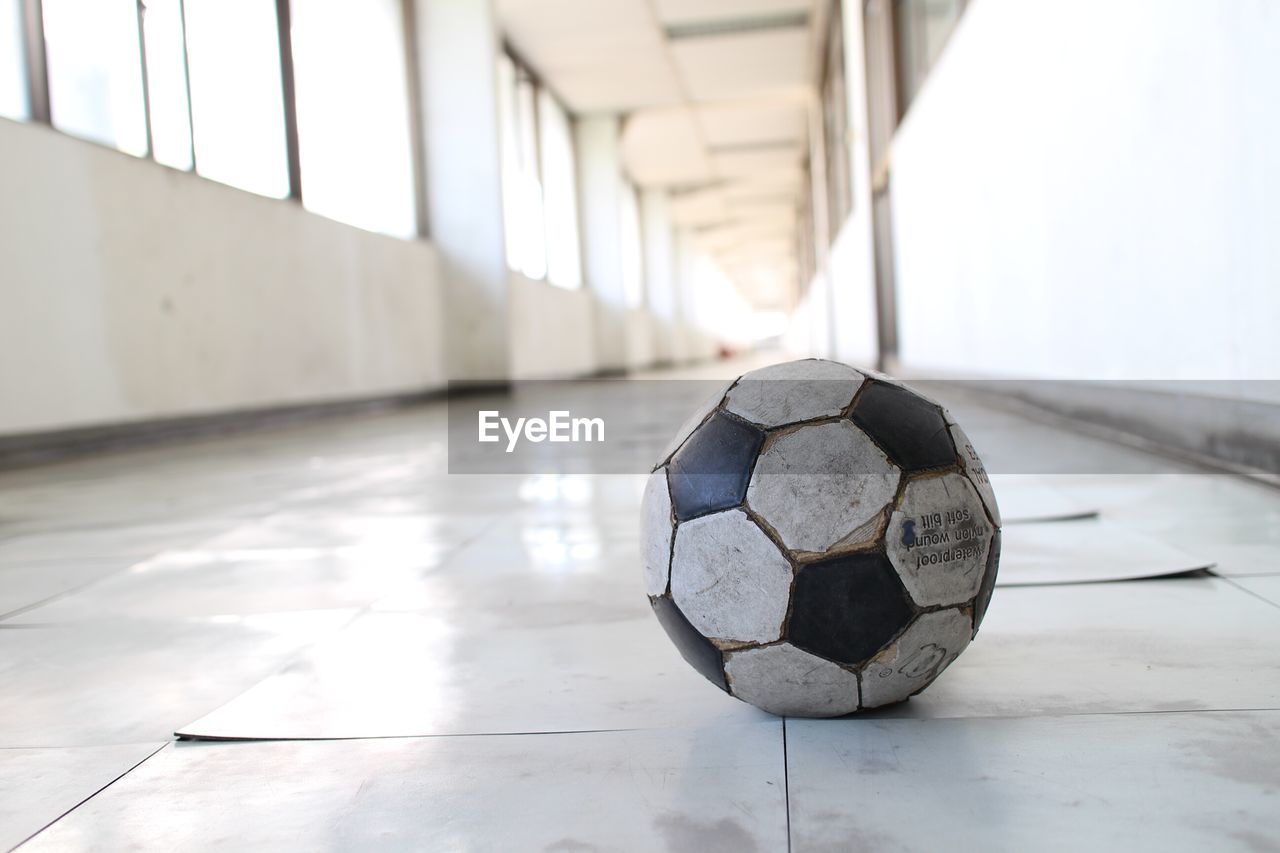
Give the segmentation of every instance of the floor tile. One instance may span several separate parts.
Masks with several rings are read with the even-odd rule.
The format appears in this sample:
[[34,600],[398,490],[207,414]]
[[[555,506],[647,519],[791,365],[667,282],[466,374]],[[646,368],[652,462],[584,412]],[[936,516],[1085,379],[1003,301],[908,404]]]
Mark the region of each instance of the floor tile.
[[354,546],[338,548],[292,548],[171,551],[134,563],[91,585],[29,611],[30,619],[61,624],[99,620],[107,613],[113,618],[164,620],[366,607],[398,589],[419,580],[441,563],[441,549],[433,546],[383,548]]
[[376,612],[358,617],[350,626],[303,653],[282,670],[216,710],[179,728],[183,735],[229,738],[337,738],[578,731],[629,728],[663,728],[766,719],[765,714],[713,688],[683,661],[642,601],[618,614],[610,607],[571,611],[549,599],[545,606],[529,608],[512,601],[511,613],[524,613],[525,627],[514,627],[490,616],[475,626],[443,596],[438,609],[430,613]]
[[1054,487],[1098,506],[1105,519],[1159,538],[1168,543],[1199,553],[1222,552],[1224,557],[1237,548],[1271,549],[1270,554],[1280,554],[1280,491],[1235,476],[1207,473],[1163,475],[1049,478]]
[[0,541],[0,567],[16,566],[20,567],[57,562],[114,560],[126,558],[145,559],[169,549],[190,547],[236,527],[240,520],[221,518],[205,518],[138,524],[100,526],[21,534]]
[[1229,577],[1242,577],[1280,574],[1280,543],[1268,544],[1238,544],[1214,543],[1211,547],[1216,558],[1213,573]]
[[1280,574],[1275,575],[1240,577],[1231,578],[1231,582],[1254,595],[1280,607]]
[[79,747],[32,748],[0,748],[0,850],[9,850],[50,824],[158,750],[165,744],[153,743]]
[[350,850],[450,850],[495,851],[663,850],[702,853],[786,850],[787,828],[781,723],[772,722],[662,731],[298,743],[175,744],[36,838],[24,851],[259,849],[277,851]]
[[69,593],[126,570],[135,561],[131,558],[118,558],[113,560],[91,559],[22,563],[0,566],[0,621],[18,611],[38,605],[55,597]]
[[905,703],[872,712],[883,717],[1001,717],[1178,710],[1280,708],[1280,674],[1274,650],[1280,646],[1280,611],[1219,578],[1204,577],[1110,583],[997,589],[977,638],[928,690]]
[[358,515],[342,510],[311,509],[306,511],[288,510],[273,514],[260,520],[239,525],[223,534],[201,543],[206,550],[311,547],[360,547],[383,550],[429,546],[438,548],[457,546],[479,536],[498,519],[492,514],[431,513]]
[[162,747],[164,743],[111,744],[106,747],[55,747],[35,749],[0,749],[0,850],[12,849],[86,800]]
[[1280,712],[1145,714],[993,720],[875,720],[787,721],[787,740],[792,848],[796,852],[843,850],[908,851],[932,850],[1037,851],[1123,850],[1214,851],[1274,849],[1280,834]]
[[997,586],[1083,583],[1150,578],[1182,574],[1210,568],[1215,564],[1211,555],[1192,554],[1157,538],[1103,519],[1091,519],[1079,521],[1012,525],[1003,529],[1001,556]]
[[98,620],[69,623],[41,623],[37,618],[40,608],[0,624],[0,679],[4,692],[4,713],[0,715],[0,747],[95,745],[168,739],[177,726],[217,707],[273,673],[304,648],[351,620],[353,610],[313,611],[182,620],[149,620],[106,617]]
[[991,477],[992,487],[996,494],[1004,526],[1029,523],[1070,520],[1097,517],[1098,508],[1079,500],[1069,493],[1055,487],[1041,475],[995,475]]

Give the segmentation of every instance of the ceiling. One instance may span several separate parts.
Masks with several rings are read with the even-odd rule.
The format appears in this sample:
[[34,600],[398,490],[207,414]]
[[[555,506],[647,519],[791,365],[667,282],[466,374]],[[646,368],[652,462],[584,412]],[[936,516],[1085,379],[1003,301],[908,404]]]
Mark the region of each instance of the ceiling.
[[622,148],[624,164],[630,178],[642,187],[662,187],[671,190],[673,217],[705,250],[712,252],[749,301],[761,308],[788,308],[796,293],[794,239],[808,137],[808,114],[816,72],[814,43],[822,0],[496,0],[498,17],[507,39],[575,114],[624,113]]

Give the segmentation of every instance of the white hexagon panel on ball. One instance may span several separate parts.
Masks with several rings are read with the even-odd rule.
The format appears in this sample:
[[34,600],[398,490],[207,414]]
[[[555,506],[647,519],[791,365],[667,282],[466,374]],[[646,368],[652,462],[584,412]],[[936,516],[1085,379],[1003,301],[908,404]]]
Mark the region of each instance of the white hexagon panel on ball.
[[890,560],[915,603],[921,607],[966,603],[975,597],[981,584],[994,530],[987,517],[981,500],[969,480],[959,472],[910,481],[906,486],[900,505],[891,515],[886,536],[886,549]]
[[680,524],[677,530],[671,569],[671,597],[692,625],[706,637],[731,642],[770,642],[779,638],[788,606],[793,575],[791,565],[774,543],[742,510],[732,509],[694,519]]
[[782,715],[821,717],[843,716],[857,710],[859,705],[858,679],[854,673],[832,662],[806,652],[786,642],[769,646],[732,652],[727,655],[725,669],[731,694],[771,713]]
[[966,611],[958,608],[920,614],[901,636],[869,662],[862,672],[862,708],[872,708],[904,700],[927,687],[960,653],[969,644],[972,634],[972,620]]
[[641,528],[642,558],[646,589],[650,596],[663,595],[668,585],[674,522],[665,466],[652,473],[648,479],[642,499]]
[[901,472],[863,431],[847,420],[803,426],[779,436],[760,454],[747,493],[747,503],[779,536],[786,547],[794,551],[824,552],[836,545],[852,546],[874,538],[879,528],[874,522],[896,495]]
[[849,405],[865,378],[860,372],[840,363],[813,359],[773,365],[744,374],[727,394],[725,409],[763,427],[773,427],[820,418],[838,416]]
[[992,484],[984,464],[963,429],[957,423],[951,423],[949,429],[958,453],[960,462],[968,478],[976,488],[989,515],[996,525],[1000,526],[1002,521]]

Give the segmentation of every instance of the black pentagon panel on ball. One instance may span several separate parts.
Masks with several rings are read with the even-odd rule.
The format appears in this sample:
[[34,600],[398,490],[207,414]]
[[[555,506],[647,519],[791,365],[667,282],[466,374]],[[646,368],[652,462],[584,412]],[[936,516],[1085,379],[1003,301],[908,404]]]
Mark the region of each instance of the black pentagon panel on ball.
[[886,451],[894,462],[905,471],[911,472],[956,465],[957,457],[948,426],[941,411],[937,406],[906,388],[872,380],[864,389],[851,412],[852,420]]
[[686,662],[720,689],[728,692],[721,652],[691,625],[674,601],[664,595],[649,599],[659,622]]
[[764,431],[719,410],[692,434],[671,460],[667,469],[672,502],[677,520],[683,521],[738,506],[744,499],[754,462],[765,437]]
[[887,557],[881,553],[862,553],[828,559],[803,566],[797,574],[786,638],[794,645],[831,660],[849,665],[861,664],[877,652],[907,625],[916,613],[907,593]]
[[988,559],[981,584],[973,606],[973,633],[975,637],[989,605],[993,593],[998,571],[1001,545],[1001,534],[998,528],[994,533],[990,546]]

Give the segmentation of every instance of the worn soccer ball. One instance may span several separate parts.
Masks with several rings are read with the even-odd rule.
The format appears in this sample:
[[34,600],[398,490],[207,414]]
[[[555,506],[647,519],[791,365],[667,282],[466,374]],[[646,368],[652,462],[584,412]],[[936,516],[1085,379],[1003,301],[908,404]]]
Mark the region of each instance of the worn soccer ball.
[[695,412],[649,477],[643,499],[642,542],[645,584],[656,616],[687,662],[717,687],[776,715],[837,716],[901,701],[923,690],[958,656],[977,632],[993,591],[1000,548],[1000,516],[989,478],[965,434],[941,406],[889,377],[821,359],[778,364],[745,374]]

